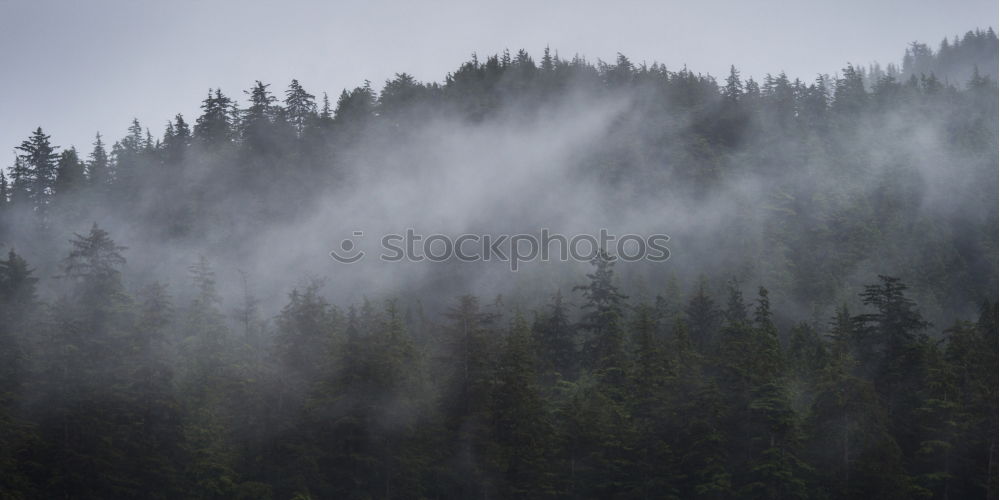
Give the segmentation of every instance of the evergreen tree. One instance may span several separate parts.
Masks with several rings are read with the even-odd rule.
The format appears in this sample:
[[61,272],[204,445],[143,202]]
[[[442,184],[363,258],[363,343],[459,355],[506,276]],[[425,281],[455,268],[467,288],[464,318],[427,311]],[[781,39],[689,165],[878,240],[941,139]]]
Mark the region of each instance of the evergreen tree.
[[258,79],[250,91],[244,91],[249,97],[249,106],[243,113],[240,121],[241,135],[242,140],[249,146],[251,150],[264,151],[269,145],[275,131],[274,126],[279,114],[279,110],[275,104],[277,100],[268,89],[269,85],[261,83]]
[[71,251],[64,261],[62,278],[68,281],[67,293],[59,299],[46,343],[55,346],[40,363],[39,406],[33,409],[34,416],[41,424],[38,431],[45,444],[32,451],[32,460],[42,460],[54,465],[50,469],[38,472],[43,496],[73,496],[139,498],[137,471],[130,467],[129,461],[134,453],[127,450],[127,445],[139,436],[129,424],[139,422],[132,410],[131,400],[125,388],[129,380],[126,359],[129,353],[127,342],[132,332],[131,299],[125,292],[120,269],[126,262],[121,253],[125,248],[116,244],[109,235],[95,224],[86,236],[77,234],[71,242]]
[[590,284],[573,287],[582,292],[585,302],[581,307],[584,312],[579,327],[590,334],[584,345],[584,356],[588,367],[608,382],[610,386],[620,387],[624,380],[626,365],[624,346],[624,333],[621,323],[623,312],[623,300],[628,298],[619,292],[614,282],[613,261],[606,252],[602,251],[590,262],[596,268],[592,274],[587,274]]
[[20,157],[16,157],[14,164],[11,169],[11,181],[9,199],[10,206],[16,209],[31,207],[31,173],[26,163]]
[[222,144],[230,140],[232,133],[233,121],[231,112],[233,103],[231,99],[222,94],[221,89],[209,90],[208,94],[201,107],[203,113],[197,120],[194,129],[194,135],[204,143],[214,145]]
[[849,64],[843,70],[842,76],[836,80],[833,96],[832,109],[836,112],[843,114],[855,114],[861,111],[868,98],[864,85],[862,76],[853,65]]
[[14,179],[24,182],[34,210],[39,214],[44,215],[51,200],[56,179],[58,155],[50,142],[50,136],[46,135],[39,126],[28,139],[24,141],[16,149],[21,153],[17,156],[20,159],[24,174],[20,174]]
[[182,341],[182,351],[189,362],[188,383],[195,384],[197,397],[211,397],[213,385],[222,383],[225,367],[224,356],[228,339],[228,329],[225,324],[223,315],[219,308],[221,298],[216,289],[216,277],[206,257],[201,256],[188,269],[194,289],[194,296],[185,313],[187,324],[185,331],[186,336]]
[[61,196],[65,196],[82,186],[85,181],[85,166],[79,158],[75,148],[71,148],[62,152],[59,159],[56,172],[56,176],[53,186],[55,192]]
[[[836,78],[821,75],[808,84],[781,73],[743,80],[734,66],[724,80],[651,62],[562,60],[547,48],[538,63],[523,49],[466,61],[439,86],[398,73],[376,94],[368,82],[321,106],[295,80],[279,101],[258,81],[243,108],[213,89],[193,130],[178,114],[158,142],[135,119],[109,152],[99,134],[85,167],[73,147],[58,154],[41,128],[17,149],[13,165],[0,174],[0,239],[30,256],[36,271],[14,251],[0,258],[0,498],[445,498],[490,497],[622,498],[976,498],[997,496],[997,307],[989,301],[975,320],[970,305],[996,288],[995,233],[996,137],[996,34],[980,29],[941,43],[938,50],[912,44],[903,67],[849,66]],[[684,252],[702,252],[681,274],[708,272],[685,300],[664,266],[618,266],[602,251],[584,285],[579,324],[561,294],[544,304],[523,288],[484,306],[471,294],[443,306],[435,293],[456,284],[446,263],[440,282],[419,282],[396,302],[364,299],[344,315],[313,283],[294,289],[271,324],[267,289],[258,301],[245,276],[236,302],[222,296],[234,287],[203,258],[190,267],[193,287],[181,287],[177,304],[155,280],[171,270],[171,249],[222,249],[223,241],[272,236],[274,225],[293,227],[318,200],[341,206],[411,159],[420,178],[434,134],[443,129],[470,132],[442,154],[571,155],[570,187],[605,182],[589,202],[617,214],[619,194],[647,209],[663,196],[699,209],[722,202],[727,210],[699,214],[696,220],[714,222],[722,212],[737,214],[715,230],[687,227]],[[610,126],[587,131],[583,150],[549,140],[511,152],[508,144],[535,126],[552,127],[556,138],[577,103],[615,110]],[[126,263],[123,248],[98,226],[73,238],[59,281],[40,281],[59,267],[49,241],[85,218],[127,229],[144,256]],[[854,291],[855,278],[893,267],[918,269],[910,290],[896,277]],[[751,302],[735,280],[724,299],[708,281],[734,275],[768,280]],[[914,157],[955,166],[929,189],[926,167]],[[626,298],[626,286],[644,297],[648,281],[654,283],[653,302]],[[474,287],[496,297],[505,284],[477,280]],[[857,312],[836,306],[861,290]],[[479,174],[509,173],[488,160]],[[281,287],[285,266],[265,276]],[[244,263],[260,252],[236,252],[233,262]],[[818,319],[832,309],[834,316],[825,328]]]
[[25,468],[22,463],[24,447],[35,445],[30,424],[21,420],[19,407],[24,404],[29,362],[28,358],[31,334],[38,333],[36,285],[38,281],[25,260],[11,249],[6,260],[0,260],[0,496],[11,498],[21,498],[32,494],[32,485],[24,472]]
[[316,117],[316,110],[315,97],[304,90],[297,80],[293,79],[289,87],[285,92],[285,111],[288,120],[298,136],[302,136],[304,132],[314,121]]
[[[312,282],[303,291],[293,290],[289,296],[289,301],[277,319],[278,332],[275,341],[275,349],[286,371],[304,381],[319,379],[327,371],[330,356],[333,351],[334,331],[337,321],[336,312],[319,293],[320,283]],[[293,387],[302,385],[290,382],[286,385]]]
[[754,314],[754,328],[752,344],[754,365],[751,371],[762,381],[772,381],[783,372],[783,362],[777,329],[771,319],[770,299],[768,289],[759,286],[758,293],[758,299]]
[[88,181],[97,191],[102,192],[112,181],[109,157],[104,145],[101,135],[97,133],[93,145],[93,149],[89,156],[89,160],[87,167]]
[[673,429],[665,416],[670,412],[669,392],[674,381],[674,367],[657,335],[658,327],[653,308],[647,304],[640,304],[636,309],[633,325],[634,367],[629,398],[629,413],[635,424],[638,440],[634,445],[636,488],[643,497],[677,497],[679,477],[676,472],[676,458],[671,447]]
[[551,432],[540,392],[536,384],[534,348],[526,321],[519,314],[513,321],[497,365],[496,383],[491,392],[490,411],[492,423],[491,441],[496,448],[493,457],[494,466],[501,480],[498,493],[505,497],[516,497],[550,491],[552,486],[547,484],[546,457],[549,449],[546,442]]
[[493,374],[493,348],[488,329],[495,319],[493,314],[482,312],[477,297],[467,295],[459,298],[457,303],[444,316],[451,321],[446,330],[440,362],[444,372],[440,376],[444,381],[441,407],[447,426],[457,441],[454,449],[470,451],[475,458],[469,457],[461,458],[465,463],[451,471],[449,480],[456,485],[456,491],[466,496],[472,494],[483,495],[489,486],[483,476],[487,466],[481,460],[486,451],[488,431],[487,411]]
[[10,187],[5,173],[0,169],[0,213],[4,212],[7,207],[9,203],[10,197]]
[[183,160],[185,153],[190,146],[192,139],[191,130],[181,114],[176,114],[173,122],[168,122],[167,127],[167,131],[164,136],[162,148],[164,152],[166,162],[172,164],[179,164]]
[[744,88],[739,73],[734,66],[730,66],[730,75],[726,79],[726,83],[723,91],[723,95],[729,103],[736,104],[742,97]]
[[691,297],[685,310],[691,334],[692,339],[701,350],[705,351],[715,343],[716,331],[719,325],[720,314],[716,307],[713,299],[706,294],[704,284],[700,284],[696,293]]
[[550,304],[547,313],[536,318],[534,328],[544,365],[563,378],[572,379],[576,377],[578,366],[578,357],[575,333],[568,317],[568,312],[563,300],[561,293],[557,291]]

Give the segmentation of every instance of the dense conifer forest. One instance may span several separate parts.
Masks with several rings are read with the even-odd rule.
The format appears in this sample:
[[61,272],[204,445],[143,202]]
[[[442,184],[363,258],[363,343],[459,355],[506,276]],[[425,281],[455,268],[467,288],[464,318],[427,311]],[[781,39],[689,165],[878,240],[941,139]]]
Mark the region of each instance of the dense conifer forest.
[[[906,48],[900,65],[853,65],[804,82],[782,72],[751,79],[735,68],[719,77],[618,56],[613,63],[522,51],[468,60],[435,84],[400,73],[377,90],[370,82],[333,96],[311,92],[295,79],[283,90],[258,81],[241,94],[210,88],[196,117],[177,115],[160,128],[133,122],[121,139],[98,134],[87,148],[62,147],[41,128],[27,132],[0,185],[0,499],[666,498],[939,499],[996,498],[998,442],[998,140],[997,35],[989,28],[942,41],[936,50],[917,42]],[[669,261],[628,263],[601,252],[588,263],[534,262],[515,273],[488,263],[337,264],[326,255],[354,228],[373,234],[409,226],[438,231],[598,230],[664,231],[671,236]]]

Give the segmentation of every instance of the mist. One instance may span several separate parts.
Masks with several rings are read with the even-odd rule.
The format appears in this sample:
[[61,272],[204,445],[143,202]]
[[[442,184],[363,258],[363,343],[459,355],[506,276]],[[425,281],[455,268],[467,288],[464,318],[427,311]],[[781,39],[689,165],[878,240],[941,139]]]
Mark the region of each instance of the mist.
[[[135,121],[126,135],[76,150],[54,148],[42,128],[28,136],[5,175],[0,203],[0,246],[12,251],[2,263],[4,348],[14,369],[5,375],[4,438],[14,445],[0,463],[11,498],[60,495],[79,498],[160,498],[289,498],[638,497],[664,491],[683,499],[718,487],[722,498],[808,496],[827,489],[836,498],[918,490],[932,496],[953,487],[972,497],[995,493],[995,485],[927,454],[927,442],[946,440],[967,463],[978,463],[996,439],[995,426],[978,437],[943,435],[944,415],[910,425],[935,400],[961,397],[970,428],[995,424],[995,385],[961,385],[956,366],[995,374],[997,262],[997,41],[993,29],[977,29],[934,50],[918,43],[901,49],[902,61],[831,69],[822,75],[743,77],[735,66],[725,78],[632,61],[620,53],[614,62],[561,59],[554,50],[475,56],[432,83],[399,73],[376,89],[369,81],[337,94],[257,81],[242,89],[209,89],[199,116],[168,116],[165,133]],[[614,261],[609,255],[569,261],[528,259],[515,272],[508,261],[387,262],[379,256],[384,235],[536,235],[543,229],[564,235],[667,235],[669,260]],[[147,445],[149,452],[89,442],[86,426]],[[758,467],[779,452],[796,458],[778,465],[791,476],[763,477]],[[349,265],[330,257],[347,239],[366,257]],[[705,449],[703,424],[723,432],[718,448]],[[871,411],[828,402],[839,389]],[[887,454],[896,458],[891,472],[878,472],[873,464]],[[153,428],[138,424],[141,413],[165,416]],[[760,410],[764,402],[790,415],[786,421]],[[830,446],[856,447],[854,454],[826,456]],[[825,442],[842,420],[844,442]],[[150,461],[132,471],[123,456]],[[863,481],[840,481],[841,474],[869,474]],[[941,466],[955,484],[937,483]]]

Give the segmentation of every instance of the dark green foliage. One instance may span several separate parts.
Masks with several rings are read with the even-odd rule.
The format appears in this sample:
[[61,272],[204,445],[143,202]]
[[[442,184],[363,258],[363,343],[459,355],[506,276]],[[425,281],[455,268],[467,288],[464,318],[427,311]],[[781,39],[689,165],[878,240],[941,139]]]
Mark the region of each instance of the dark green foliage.
[[500,484],[496,487],[501,495],[508,498],[530,495],[534,492],[549,492],[553,488],[545,460],[550,452],[551,427],[535,374],[534,348],[528,327],[524,319],[519,315],[514,320],[496,367],[496,384],[492,391],[489,407],[492,429],[490,440],[494,449],[492,464]]
[[619,292],[614,282],[613,261],[603,249],[592,261],[596,271],[586,276],[590,279],[590,284],[577,286],[573,290],[579,290],[586,301],[582,307],[584,312],[579,327],[590,334],[585,341],[583,353],[587,367],[594,371],[610,387],[620,387],[624,379],[626,367],[624,344],[625,340],[624,329],[622,324],[624,301],[627,297]]
[[[12,167],[0,176],[0,240],[19,244],[0,261],[0,498],[306,499],[311,498],[995,498],[997,494],[997,306],[987,301],[978,318],[969,318],[970,300],[994,293],[996,282],[996,35],[988,29],[939,48],[911,45],[902,69],[853,66],[807,84],[779,72],[755,82],[732,67],[726,80],[619,57],[610,63],[565,60],[547,49],[537,63],[525,50],[468,61],[437,85],[398,73],[378,92],[368,83],[320,103],[294,79],[279,100],[258,80],[243,109],[219,90],[211,90],[193,127],[177,114],[158,142],[137,121],[108,149],[99,133],[85,162],[73,147],[58,152],[39,127],[19,147]],[[579,171],[631,196],[706,200],[750,175],[763,175],[760,234],[748,232],[743,214],[728,214],[716,242],[745,251],[739,258],[686,257],[707,262],[663,286],[656,282],[669,273],[644,276],[664,293],[649,300],[629,267],[601,251],[573,296],[540,300],[529,292],[483,304],[471,294],[439,307],[421,291],[338,308],[325,297],[319,281],[291,290],[283,307],[256,298],[246,274],[237,304],[224,297],[229,262],[199,258],[189,267],[187,285],[153,283],[154,270],[127,268],[124,248],[97,224],[73,238],[60,270],[41,248],[64,227],[123,217],[153,240],[197,247],[216,231],[237,242],[263,225],[290,222],[335,185],[349,191],[356,143],[371,141],[375,150],[410,137],[439,116],[459,116],[462,127],[550,111],[547,105],[574,93],[627,100],[629,104],[593,148],[579,152]],[[870,146],[868,133],[898,121],[939,127],[944,160],[960,159],[969,204],[936,214],[924,207],[933,202],[906,145],[919,128],[895,128],[904,138]],[[795,179],[819,173],[833,181],[816,184]],[[992,62],[967,71],[967,60]],[[286,296],[272,285],[261,296]]]
[[[984,497],[993,486],[990,459],[996,441],[996,306],[985,306],[977,323],[961,322],[946,331],[942,343],[929,343],[918,333],[928,327],[899,279],[884,276],[862,293],[866,312],[853,318],[843,309],[833,319],[826,339],[805,323],[793,328],[782,348],[767,289],[761,288],[752,315],[732,285],[725,319],[702,347],[692,341],[683,315],[667,326],[661,305],[629,304],[614,284],[610,260],[599,257],[582,295],[581,326],[612,339],[593,343],[595,365],[548,377],[545,373],[574,354],[569,317],[558,294],[532,330],[519,312],[504,333],[473,296],[460,297],[437,334],[416,343],[394,301],[381,308],[367,301],[343,315],[320,295],[317,283],[293,292],[269,334],[249,305],[241,314],[244,333],[234,336],[220,310],[215,275],[204,258],[192,266],[193,298],[187,308],[175,308],[163,285],[153,284],[132,297],[122,284],[123,248],[97,227],[73,240],[62,278],[73,284],[51,309],[39,304],[30,266],[13,251],[0,264],[0,340],[4,357],[0,398],[2,490],[7,497],[60,496],[135,498],[431,497],[494,495],[504,497],[829,498],[941,496]],[[274,341],[253,340],[262,353],[236,348],[254,329]],[[710,303],[704,282],[695,297]]]
[[579,355],[575,329],[569,318],[569,312],[562,296],[561,292],[557,292],[547,310],[535,317],[533,329],[540,352],[541,362],[545,370],[551,370],[555,376],[571,380],[576,377],[579,363]]

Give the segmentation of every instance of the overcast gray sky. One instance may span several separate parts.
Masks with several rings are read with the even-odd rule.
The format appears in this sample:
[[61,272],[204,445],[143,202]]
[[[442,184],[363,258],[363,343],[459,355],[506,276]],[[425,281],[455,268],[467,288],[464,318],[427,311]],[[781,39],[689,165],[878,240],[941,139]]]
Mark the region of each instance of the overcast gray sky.
[[721,75],[733,63],[747,76],[782,71],[803,78],[836,71],[846,63],[899,62],[906,43],[915,40],[933,43],[971,29],[997,25],[997,0],[963,0],[717,1],[480,1],[248,1],[0,0],[0,145],[9,156],[0,158],[0,167],[12,163],[13,149],[38,125],[52,135],[55,144],[88,152],[96,130],[112,141],[121,137],[133,116],[159,136],[166,120],[181,111],[192,123],[208,87],[221,87],[226,94],[240,99],[256,78],[270,84],[277,94],[295,77],[316,96],[327,90],[334,99],[343,87],[354,87],[369,78],[378,87],[396,72],[408,72],[423,81],[439,81],[474,52],[485,55],[524,47],[537,58],[547,44],[566,58],[578,53],[592,60],[613,60],[620,51],[636,62],[661,62],[676,70],[687,64],[693,71]]

